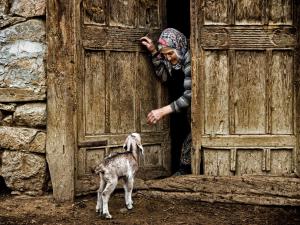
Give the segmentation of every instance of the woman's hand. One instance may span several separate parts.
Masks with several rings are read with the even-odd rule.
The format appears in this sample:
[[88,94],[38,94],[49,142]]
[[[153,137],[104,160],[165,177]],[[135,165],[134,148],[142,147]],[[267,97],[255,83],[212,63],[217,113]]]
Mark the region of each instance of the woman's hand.
[[172,109],[170,105],[157,109],[153,110],[147,115],[147,123],[150,124],[155,124],[159,121],[166,115],[171,113],[172,111]]
[[153,55],[157,52],[155,45],[154,45],[152,40],[149,37],[145,36],[141,38],[140,39],[141,43],[147,48],[149,52]]

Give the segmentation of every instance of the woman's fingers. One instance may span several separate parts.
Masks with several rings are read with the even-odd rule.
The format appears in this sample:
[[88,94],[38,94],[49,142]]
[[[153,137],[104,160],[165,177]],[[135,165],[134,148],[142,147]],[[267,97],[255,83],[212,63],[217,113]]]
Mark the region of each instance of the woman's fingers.
[[150,45],[148,42],[144,41],[140,42],[148,48]]
[[155,117],[153,115],[151,111],[147,116],[147,123],[152,124],[153,124],[154,120],[155,122]]
[[153,43],[151,39],[147,37],[142,37],[141,39],[140,37],[140,41],[143,42],[141,43],[147,46],[149,46],[153,45]]
[[149,124],[153,124],[155,120],[155,117],[153,115],[152,110],[147,116],[147,123]]
[[145,36],[141,38],[140,39],[141,43],[145,46],[147,46],[145,47],[149,50],[147,51],[150,51],[152,54],[155,50],[156,49],[154,44],[153,43],[153,42],[149,37]]
[[152,41],[149,37],[145,36],[139,39],[142,41],[145,41],[149,43],[152,43]]
[[158,111],[156,110],[152,110],[147,116],[147,123],[150,124],[156,124],[161,118]]

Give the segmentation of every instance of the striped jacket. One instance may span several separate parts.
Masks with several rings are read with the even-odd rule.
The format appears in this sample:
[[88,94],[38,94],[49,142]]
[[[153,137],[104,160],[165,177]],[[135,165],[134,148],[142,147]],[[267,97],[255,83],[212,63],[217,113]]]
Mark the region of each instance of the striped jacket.
[[[190,53],[191,52],[187,51],[180,63],[181,64],[181,68],[185,75],[184,82],[183,87],[184,85],[184,91],[182,95],[177,100],[173,101],[170,105],[172,109],[173,112],[180,112],[185,108],[189,107],[191,103],[191,62]],[[155,72],[157,76],[162,82],[166,82],[167,81],[169,76],[172,76],[172,65],[166,60],[164,60],[159,54],[154,56],[153,55],[152,60],[155,70]]]

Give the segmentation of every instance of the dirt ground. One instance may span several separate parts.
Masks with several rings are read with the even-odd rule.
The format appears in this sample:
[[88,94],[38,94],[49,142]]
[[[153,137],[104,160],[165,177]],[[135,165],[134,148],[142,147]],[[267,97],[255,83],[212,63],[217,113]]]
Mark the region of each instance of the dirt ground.
[[147,225],[180,224],[184,225],[193,224],[214,225],[231,224],[253,225],[257,224],[272,225],[293,225],[300,224],[300,207],[289,207],[259,206],[236,204],[213,203],[166,199],[154,199],[142,193],[133,193],[134,209],[129,211],[124,208],[123,192],[117,192],[111,198],[108,206],[114,219],[106,220],[101,218],[95,213],[96,195],[92,195],[81,197],[76,199],[75,203],[66,203],[60,204],[54,202],[51,195],[39,197],[18,196],[4,195],[0,195],[0,225],[25,225],[29,224],[42,225],[70,225],[117,224]]

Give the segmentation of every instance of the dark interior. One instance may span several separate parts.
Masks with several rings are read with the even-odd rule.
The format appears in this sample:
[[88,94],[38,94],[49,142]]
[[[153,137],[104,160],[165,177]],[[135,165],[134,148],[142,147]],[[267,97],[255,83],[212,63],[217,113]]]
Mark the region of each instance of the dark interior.
[[0,176],[0,196],[2,195],[6,195],[10,193],[11,191],[6,185],[4,180],[2,176]]
[[167,26],[170,27],[174,28],[180,31],[188,38],[189,38],[190,34],[190,1],[188,0],[167,0],[166,7],[167,5]]
[[[172,162],[172,171],[173,173],[179,170],[180,156],[182,144],[185,138],[190,131],[190,125],[187,119],[187,112],[181,113],[175,113],[171,114],[170,119],[171,140],[172,156],[171,158]],[[188,39],[190,35],[190,15],[189,0],[167,0],[167,27],[171,27],[181,31]],[[170,101],[174,101],[181,96],[184,90],[183,85],[184,73],[175,73],[168,82]]]

